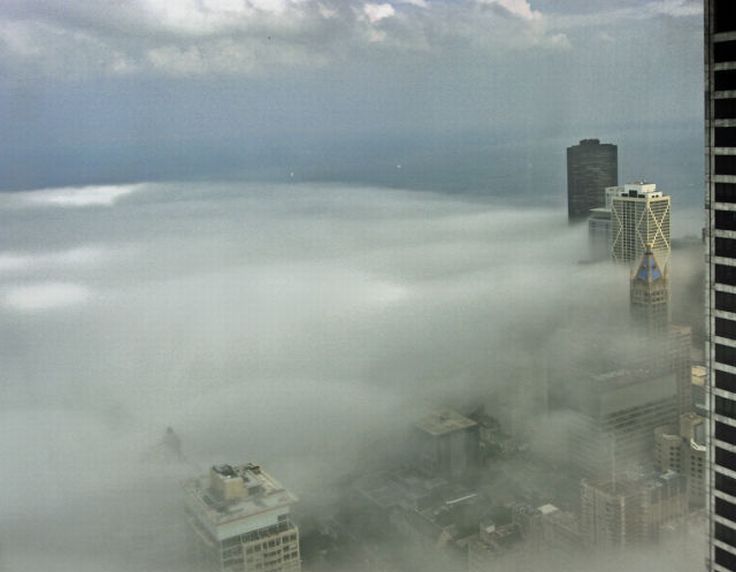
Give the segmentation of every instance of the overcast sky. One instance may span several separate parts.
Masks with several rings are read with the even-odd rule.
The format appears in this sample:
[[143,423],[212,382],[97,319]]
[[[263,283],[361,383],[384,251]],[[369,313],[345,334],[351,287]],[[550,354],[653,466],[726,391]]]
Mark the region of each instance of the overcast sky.
[[400,0],[369,2],[354,0],[130,0],[103,2],[40,0],[6,0],[0,4],[0,164],[2,189],[24,189],[65,184],[206,178],[333,180],[452,190],[492,188],[498,195],[519,174],[526,189],[545,183],[561,186],[563,149],[581,137],[597,136],[620,144],[623,178],[644,177],[679,186],[700,184],[702,165],[702,3],[688,0]]

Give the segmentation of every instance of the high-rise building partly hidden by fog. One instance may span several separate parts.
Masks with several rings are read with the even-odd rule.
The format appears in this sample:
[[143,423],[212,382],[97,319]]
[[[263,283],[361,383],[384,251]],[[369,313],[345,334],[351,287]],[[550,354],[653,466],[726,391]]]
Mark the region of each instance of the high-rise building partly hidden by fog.
[[642,257],[639,265],[632,274],[630,286],[630,308],[633,321],[643,331],[651,335],[664,334],[669,326],[669,289],[667,273],[658,263],[649,244]]
[[638,262],[648,247],[653,251],[660,266],[665,269],[668,265],[671,251],[670,232],[671,204],[670,197],[657,190],[655,184],[641,182],[628,184],[605,191],[612,193],[611,204],[612,237],[611,252],[614,261],[628,263]]
[[584,139],[579,144],[567,148],[568,215],[570,220],[583,220],[587,218],[591,209],[604,207],[604,188],[618,185],[618,169],[617,146],[612,144],[601,144],[598,139]]
[[243,466],[220,465],[211,467],[209,475],[189,481],[184,484],[186,509],[192,538],[189,544],[195,552],[192,556],[200,571],[252,572],[297,572],[301,570],[298,528],[290,521],[290,507],[298,499],[257,465],[248,464]]
[[709,516],[709,570],[736,570],[736,65],[736,14],[732,0],[706,0],[705,5],[705,90],[706,210],[708,217],[706,256],[707,303],[708,309],[706,324],[710,391],[706,393],[710,420],[710,463],[708,512]]

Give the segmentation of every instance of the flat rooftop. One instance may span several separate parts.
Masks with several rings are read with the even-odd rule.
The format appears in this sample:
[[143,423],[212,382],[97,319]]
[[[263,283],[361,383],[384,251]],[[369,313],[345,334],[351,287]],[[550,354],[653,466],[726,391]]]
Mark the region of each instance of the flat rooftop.
[[[211,476],[203,476],[186,481],[183,486],[189,501],[212,525],[216,526],[238,520],[245,519],[280,508],[284,508],[298,501],[297,497],[283,487],[280,483],[267,473],[258,467],[252,470],[252,465],[234,467],[237,472],[230,477],[234,479],[243,478],[248,493],[241,498],[226,500],[212,488],[212,481]],[[234,468],[227,465],[221,467]]]
[[477,425],[476,422],[451,409],[442,409],[433,411],[415,423],[417,428],[433,436],[438,436],[466,429]]

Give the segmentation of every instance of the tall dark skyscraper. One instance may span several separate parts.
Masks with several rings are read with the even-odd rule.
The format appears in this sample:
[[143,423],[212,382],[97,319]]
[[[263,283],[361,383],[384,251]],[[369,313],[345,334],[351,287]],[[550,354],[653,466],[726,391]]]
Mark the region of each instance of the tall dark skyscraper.
[[567,148],[568,213],[570,221],[587,219],[590,209],[605,206],[604,188],[618,185],[618,173],[617,146],[612,144],[601,144],[598,139],[584,139],[579,144]]
[[707,236],[706,258],[707,302],[707,358],[709,369],[709,390],[706,395],[710,427],[708,491],[709,537],[708,569],[716,571],[736,571],[736,64],[736,19],[733,0],[706,0],[705,5],[705,150]]

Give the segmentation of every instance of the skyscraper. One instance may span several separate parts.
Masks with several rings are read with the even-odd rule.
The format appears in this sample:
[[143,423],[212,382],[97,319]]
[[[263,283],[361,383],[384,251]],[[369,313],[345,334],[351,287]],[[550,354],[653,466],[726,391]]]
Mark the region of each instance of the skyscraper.
[[647,246],[639,265],[632,275],[630,283],[630,307],[633,320],[643,331],[650,335],[660,335],[666,332],[669,324],[669,283],[666,271],[660,267],[651,249],[651,244]]
[[670,234],[671,198],[657,189],[655,184],[639,182],[624,185],[617,188],[613,194],[611,205],[612,211],[612,241],[611,250],[614,261],[628,263],[638,261],[649,244],[656,257],[658,263],[663,270],[667,269],[671,251]]
[[736,234],[736,155],[732,154],[736,147],[736,68],[736,20],[732,3],[725,0],[707,0],[705,5],[705,152],[707,232],[706,250],[707,316],[706,324],[707,346],[706,360],[709,367],[709,389],[706,393],[706,405],[710,415],[710,432],[709,459],[712,468],[708,480],[709,499],[707,505],[709,517],[709,570],[736,570]]
[[194,559],[202,571],[251,572],[299,572],[301,568],[298,528],[290,521],[290,506],[297,501],[296,497],[258,466],[250,464],[240,466],[222,465],[213,466],[208,476],[194,479],[184,484],[186,504]]
[[604,206],[604,188],[618,185],[618,173],[617,146],[612,144],[601,144],[598,139],[583,139],[579,144],[567,148],[568,216],[571,221],[583,220],[587,218],[591,209]]

